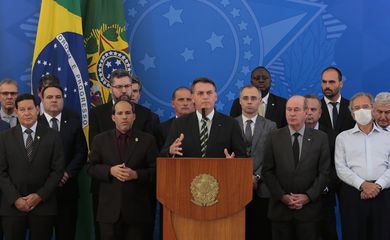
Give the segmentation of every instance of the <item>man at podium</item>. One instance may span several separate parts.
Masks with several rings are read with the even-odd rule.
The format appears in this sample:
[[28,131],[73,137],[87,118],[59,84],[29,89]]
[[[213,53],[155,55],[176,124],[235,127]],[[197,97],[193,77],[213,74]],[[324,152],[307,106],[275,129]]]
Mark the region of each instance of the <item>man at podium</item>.
[[217,99],[216,86],[213,81],[205,77],[201,77],[194,80],[191,87],[192,93],[192,99],[194,103],[196,111],[178,118],[173,122],[166,141],[161,153],[162,156],[183,157],[200,157],[217,158],[226,157],[230,158],[235,156],[242,157],[246,156],[245,144],[238,123],[235,119],[222,114],[218,112],[214,109],[215,103]]

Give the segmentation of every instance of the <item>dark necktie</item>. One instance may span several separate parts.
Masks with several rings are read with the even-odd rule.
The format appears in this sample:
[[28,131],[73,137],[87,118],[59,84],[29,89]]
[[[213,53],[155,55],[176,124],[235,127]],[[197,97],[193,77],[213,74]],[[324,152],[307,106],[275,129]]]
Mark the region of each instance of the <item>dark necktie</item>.
[[59,131],[58,120],[56,118],[52,118],[51,120],[52,124],[51,128],[57,131]]
[[121,134],[119,137],[118,141],[118,145],[119,155],[121,162],[125,162],[125,158],[127,141],[127,136],[128,138],[127,134]]
[[338,117],[338,113],[337,106],[338,102],[330,102],[330,104],[331,104],[333,108],[332,109],[333,127],[334,130],[336,127],[336,125]]
[[247,145],[247,147],[251,148],[252,138],[252,130],[251,125],[253,121],[250,119],[248,120],[246,120],[246,125],[244,135],[245,133],[245,138]]
[[208,119],[206,118],[202,118],[201,122],[202,122],[201,130],[200,134],[201,150],[202,157],[205,157],[206,155],[207,144],[208,138],[208,130],[207,123]]
[[25,146],[27,154],[28,159],[31,163],[32,158],[33,146],[33,144],[32,132],[34,132],[30,129],[27,129],[26,128],[25,133],[29,135],[28,136],[26,140],[26,146]]
[[299,160],[299,144],[298,137],[301,135],[297,132],[296,131],[293,135],[294,137],[293,146],[292,144],[294,158],[295,168],[298,164]]

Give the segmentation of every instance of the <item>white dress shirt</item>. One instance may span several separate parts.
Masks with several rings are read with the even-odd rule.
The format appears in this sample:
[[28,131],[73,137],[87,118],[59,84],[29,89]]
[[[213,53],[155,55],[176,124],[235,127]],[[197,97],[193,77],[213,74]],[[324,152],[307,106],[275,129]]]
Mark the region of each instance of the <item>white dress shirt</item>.
[[[324,95],[324,100],[326,104],[329,115],[331,120],[332,126],[334,126],[333,119],[333,105],[330,104],[332,101],[326,97]],[[337,111],[339,115],[340,113],[341,96],[341,94],[338,99],[335,101],[338,103],[336,107],[337,107]]]
[[[215,110],[213,110],[205,117],[208,119],[207,124],[208,136],[210,136],[211,127],[212,123],[213,115],[214,117]],[[197,111],[196,110],[196,114],[198,119],[199,132],[201,132],[202,122],[202,114]]]
[[390,132],[386,132],[380,129],[375,125],[370,133],[366,134],[359,129],[357,123],[354,128],[350,129],[339,134],[336,139],[335,150],[335,164],[338,177],[347,184],[354,187],[359,190],[361,185],[365,181],[374,181],[384,189],[390,187]]
[[[52,123],[51,119],[54,118],[45,112],[43,112],[44,115],[46,119],[49,124],[50,128],[52,128],[53,122]],[[61,112],[56,116],[55,117],[57,120],[58,127],[58,131],[60,131],[61,127],[61,120],[62,114]]]

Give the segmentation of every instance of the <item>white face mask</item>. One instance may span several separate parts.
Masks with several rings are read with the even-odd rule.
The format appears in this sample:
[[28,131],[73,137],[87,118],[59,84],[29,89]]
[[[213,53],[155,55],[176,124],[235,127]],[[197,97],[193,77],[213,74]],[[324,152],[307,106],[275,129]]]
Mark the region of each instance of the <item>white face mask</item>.
[[360,109],[356,111],[355,110],[354,114],[356,122],[361,125],[366,125],[372,121],[372,114],[371,109]]

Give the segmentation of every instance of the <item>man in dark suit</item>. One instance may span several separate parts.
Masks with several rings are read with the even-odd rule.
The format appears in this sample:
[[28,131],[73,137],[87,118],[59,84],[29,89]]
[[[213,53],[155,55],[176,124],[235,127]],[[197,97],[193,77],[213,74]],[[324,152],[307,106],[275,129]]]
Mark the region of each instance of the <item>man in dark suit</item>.
[[223,157],[246,156],[245,145],[238,123],[232,118],[215,111],[214,107],[217,99],[216,87],[214,82],[207,78],[202,77],[194,80],[192,84],[192,97],[196,111],[178,118],[173,122],[166,141],[161,153],[162,156],[195,157],[210,157],[219,158]]
[[307,104],[304,97],[300,96],[293,96],[287,101],[286,110],[286,117],[288,125],[271,133],[271,136],[265,148],[265,160],[263,168],[263,178],[271,193],[271,197],[269,207],[269,217],[272,222],[272,231],[273,239],[293,239],[318,240],[318,223],[321,219],[322,203],[321,195],[328,181],[329,167],[330,158],[329,153],[328,139],[325,133],[305,127],[305,121],[307,110]]
[[[272,81],[270,72],[263,66],[257,66],[251,73],[251,84],[257,88],[261,91],[262,101],[259,107],[258,111],[260,115],[276,123],[278,128],[284,127],[287,123],[286,124],[285,111],[286,99],[270,93]],[[233,101],[230,113],[230,116],[235,117],[241,115],[241,107],[239,103],[239,99],[238,98]]]
[[246,208],[246,240],[258,239],[271,240],[272,238],[271,225],[269,219],[267,218],[268,208],[268,204],[270,196],[269,192],[261,176],[264,159],[265,143],[271,132],[276,129],[276,124],[270,120],[266,119],[258,114],[258,109],[261,102],[261,92],[255,87],[251,85],[242,88],[240,92],[240,103],[242,110],[242,115],[236,118],[240,126],[247,148],[247,155],[253,158],[253,198]]
[[175,116],[164,122],[159,125],[157,139],[158,144],[160,149],[162,148],[168,135],[172,122],[177,118],[194,111],[194,104],[192,100],[191,94],[191,90],[189,88],[185,87],[179,87],[174,90],[174,91],[172,95],[171,106],[174,108],[175,112]]
[[[342,97],[340,92],[343,85],[342,72],[337,68],[332,66],[327,68],[323,70],[321,83],[322,91],[325,97],[321,100],[322,106],[322,114],[319,120],[320,125],[322,125],[334,131],[335,137],[341,132],[353,128],[355,124],[350,111],[348,107],[350,101]],[[334,152],[334,145],[335,139],[330,143],[333,154]]]
[[59,133],[51,129],[37,123],[37,119],[39,111],[33,95],[28,94],[22,94],[17,97],[16,102],[16,111],[20,125],[18,125],[2,133],[0,137],[0,181],[2,192],[0,210],[0,214],[3,219],[3,226],[4,234],[6,239],[16,239],[25,240],[26,229],[30,228],[30,236],[31,240],[38,240],[51,239],[52,230],[54,222],[54,218],[57,213],[57,203],[55,193],[57,187],[63,174],[64,162],[62,144]]
[[[335,208],[336,204],[336,195],[335,191],[338,184],[337,177],[334,164],[334,155],[331,155],[330,158],[331,159],[329,177],[330,181],[325,188],[321,196],[323,200],[322,215],[322,219],[320,222],[320,238],[323,240],[338,240],[336,222]],[[308,106],[306,122],[306,127],[307,127],[325,132],[328,136],[328,140],[330,141],[334,140],[334,130],[325,126],[320,124],[319,120],[322,114],[321,101],[316,94],[309,94],[304,96]]]
[[[112,109],[113,103],[119,100],[122,96],[126,96],[131,100],[132,88],[132,84],[131,82],[132,78],[129,72],[123,69],[119,69],[111,72],[110,84],[110,92],[113,101],[109,101],[106,103],[95,107],[90,110],[89,121],[89,143],[92,143],[94,137],[98,134],[111,129],[115,129],[115,125],[111,118]],[[140,130],[152,134],[154,134],[157,122],[152,113],[149,109],[135,103],[135,107],[134,111],[137,116],[133,124],[133,129]],[[93,204],[94,217],[95,215],[98,203],[97,193],[98,195],[98,181],[93,179],[91,183],[91,188]],[[100,226],[95,222],[95,231],[96,239],[100,240],[98,228]]]
[[87,171],[92,177],[100,181],[99,202],[97,213],[97,221],[99,222],[101,239],[105,240],[144,239],[152,239],[154,218],[154,210],[153,206],[155,203],[154,193],[155,171],[155,163],[158,152],[156,143],[154,137],[131,127],[136,117],[133,111],[133,103],[124,100],[120,100],[115,103],[112,114],[112,119],[115,123],[116,129],[107,131],[100,134],[95,137],[92,144]]
[[[111,119],[111,110],[114,102],[116,102],[121,96],[125,95],[131,98],[132,90],[132,86],[130,73],[123,69],[119,69],[112,72],[110,82],[111,80],[110,92],[113,100],[101,105],[95,107],[91,109],[90,113],[89,124],[89,142],[92,142],[93,138],[98,134],[107,130],[114,129],[115,125]],[[135,104],[135,113],[137,117],[134,123],[133,128],[147,132],[153,135],[156,122],[153,118],[152,113],[149,109],[138,104]]]
[[42,93],[43,113],[39,118],[39,122],[60,132],[63,145],[65,160],[65,170],[57,190],[58,213],[56,217],[55,230],[57,240],[66,240],[75,239],[76,227],[78,211],[78,200],[79,194],[78,179],[78,175],[87,158],[88,151],[80,119],[76,113],[64,108],[64,93],[62,88],[57,85],[44,87]]

